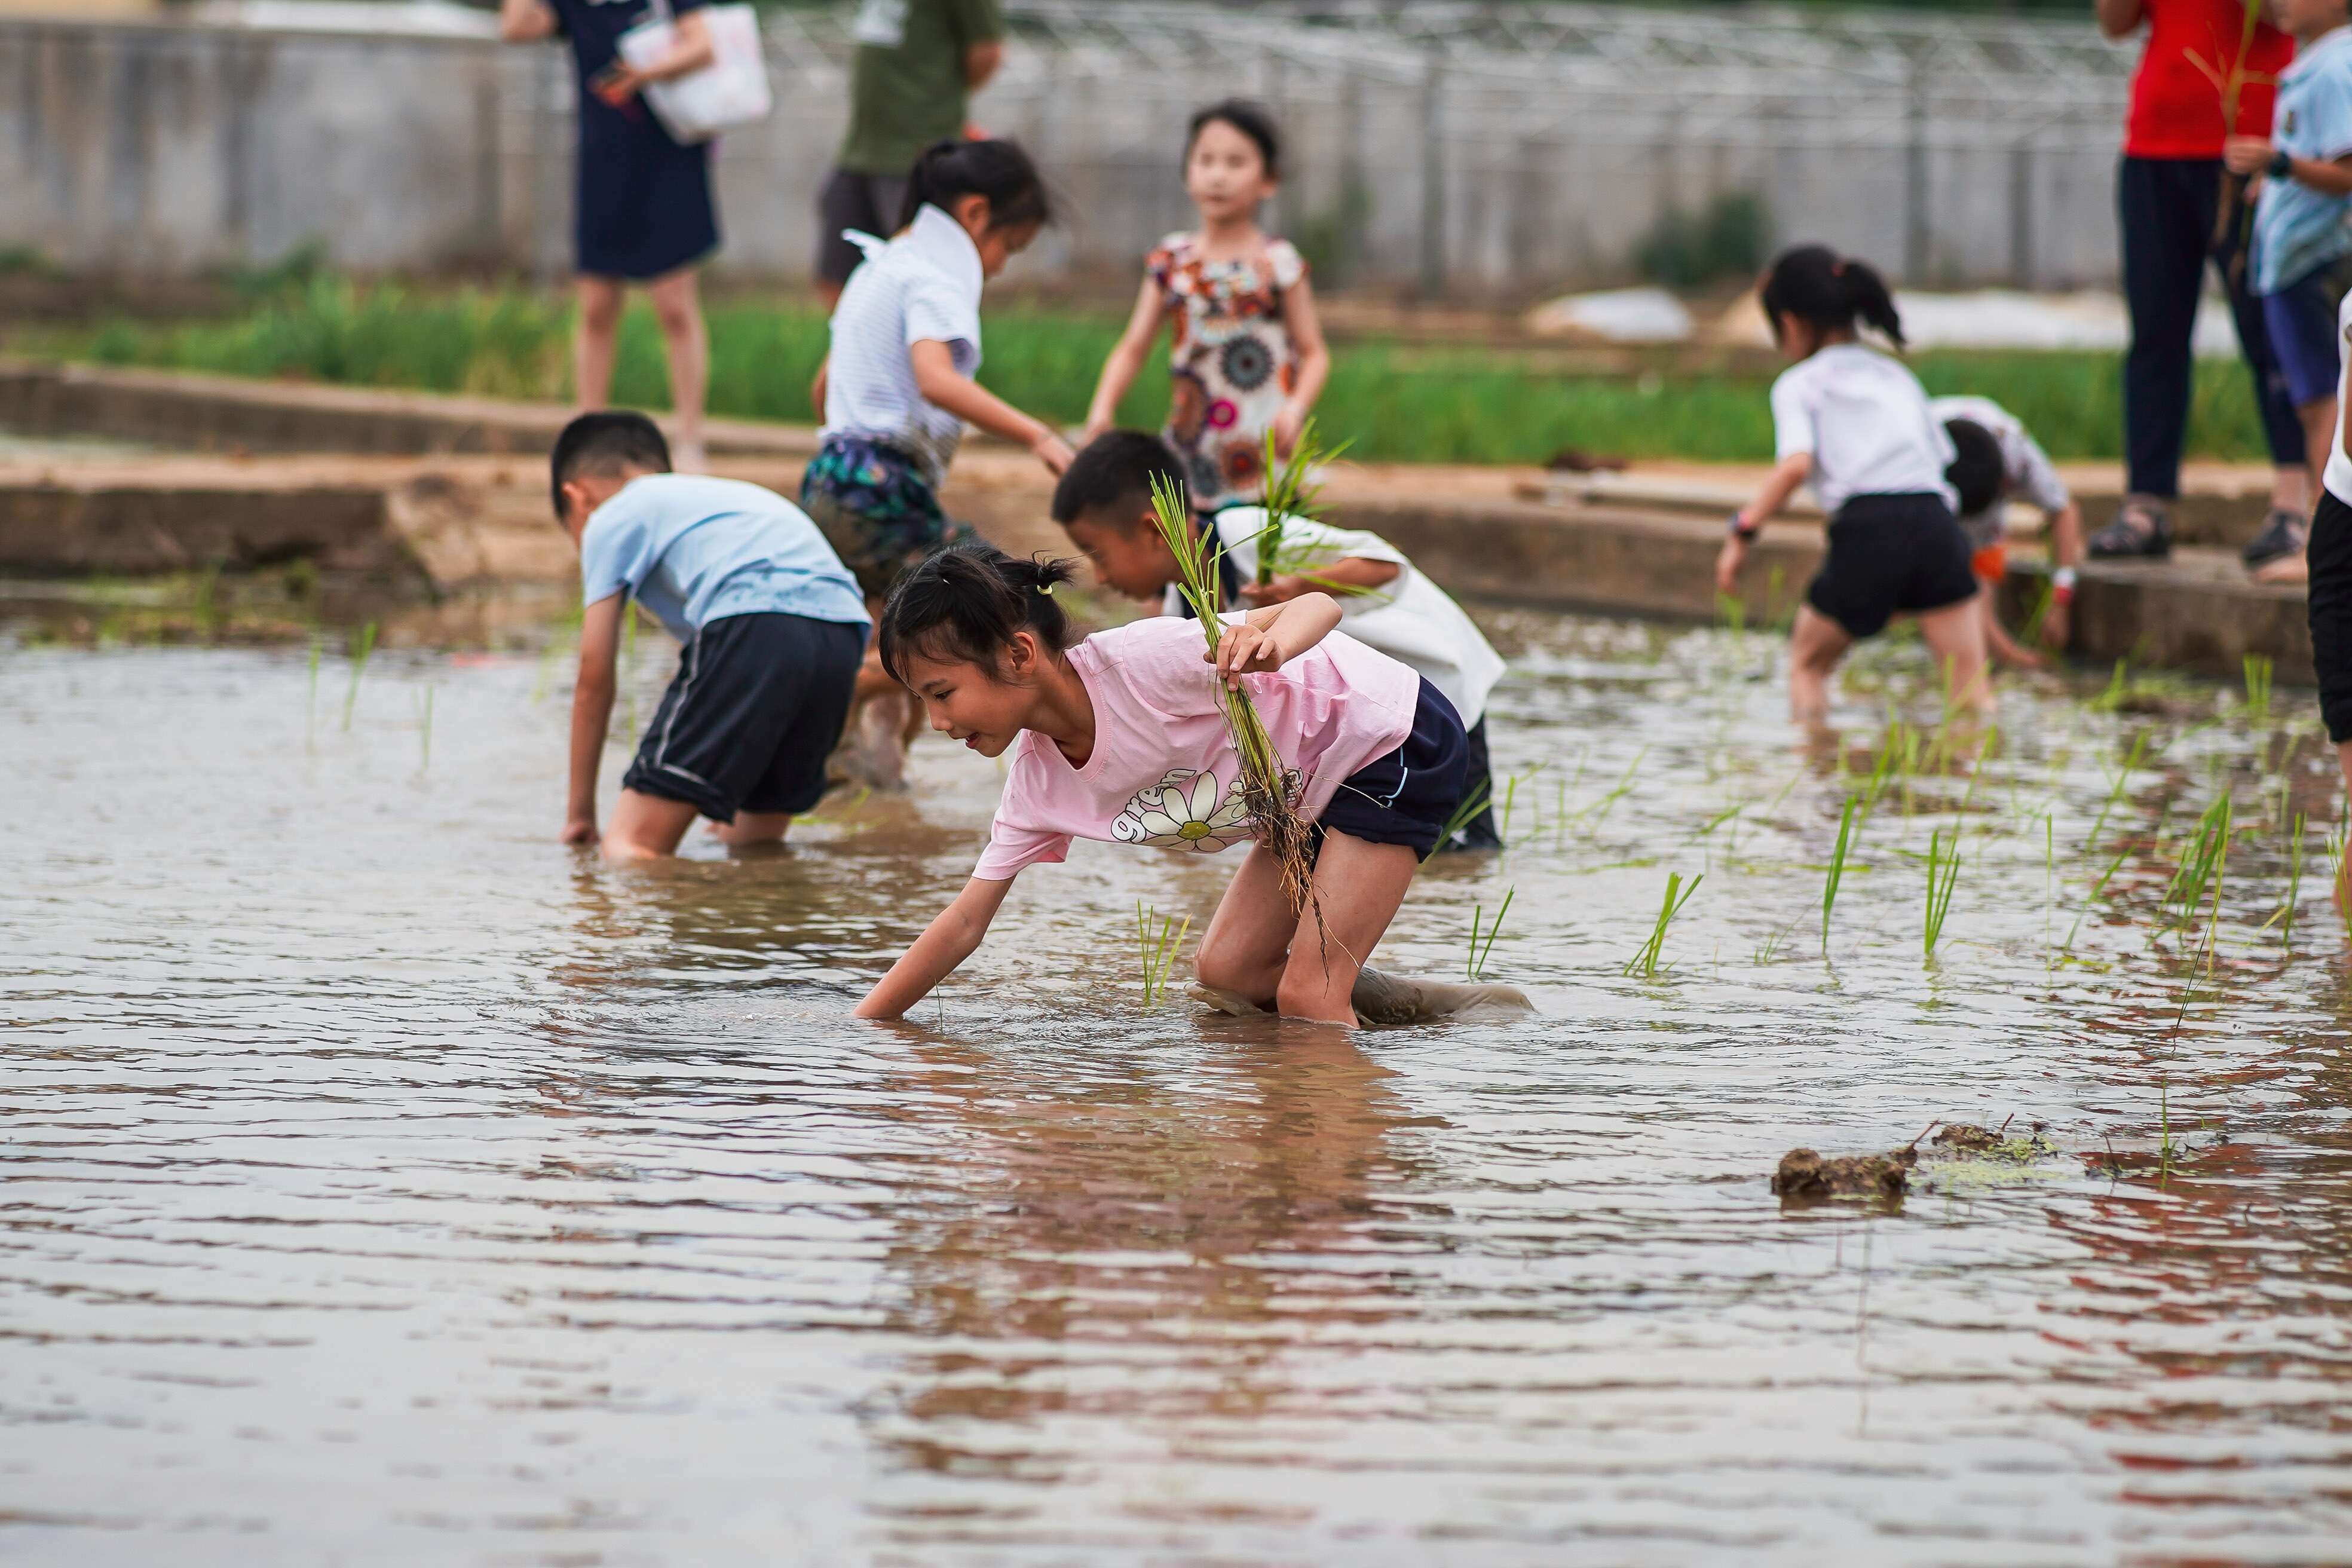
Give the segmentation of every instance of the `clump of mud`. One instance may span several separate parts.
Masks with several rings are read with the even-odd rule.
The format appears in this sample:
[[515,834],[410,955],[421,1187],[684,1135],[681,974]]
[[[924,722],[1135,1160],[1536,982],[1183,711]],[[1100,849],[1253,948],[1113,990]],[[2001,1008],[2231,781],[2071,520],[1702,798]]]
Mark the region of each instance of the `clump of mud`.
[[[2026,1134],[2011,1134],[2006,1121],[1998,1130],[1970,1123],[1934,1123],[1910,1142],[1878,1154],[1826,1157],[1809,1148],[1796,1148],[1783,1157],[1770,1181],[1770,1190],[1786,1201],[1816,1202],[1855,1197],[1898,1201],[1911,1188],[1914,1171],[1926,1179],[1936,1166],[1960,1167],[1999,1163],[2025,1167],[2055,1150],[2042,1135],[2046,1123],[2035,1122]],[[1922,1171],[1921,1140],[1928,1141],[1925,1154],[1931,1170]]]
[[1809,1148],[1796,1148],[1784,1156],[1771,1180],[1771,1190],[1784,1199],[1816,1201],[1852,1196],[1898,1198],[1908,1189],[1907,1170],[1916,1163],[1916,1152],[1906,1145],[1883,1154],[1825,1158]]

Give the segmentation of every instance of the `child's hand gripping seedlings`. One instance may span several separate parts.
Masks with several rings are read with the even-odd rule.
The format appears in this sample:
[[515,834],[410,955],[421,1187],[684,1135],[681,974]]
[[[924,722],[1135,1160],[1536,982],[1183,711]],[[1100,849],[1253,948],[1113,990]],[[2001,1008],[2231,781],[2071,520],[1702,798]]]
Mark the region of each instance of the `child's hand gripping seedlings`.
[[[1264,633],[1275,621],[1258,622],[1258,617],[1283,617],[1290,606],[1254,612],[1241,628],[1229,628],[1221,613],[1216,547],[1193,532],[1184,491],[1154,474],[1151,484],[1154,521],[1181,574],[1181,591],[1204,630],[1208,660],[1216,664],[1223,683],[1223,706],[1242,768],[1241,794],[1264,844],[1281,870],[1284,893],[1294,911],[1305,910],[1312,892],[1313,858],[1309,827],[1297,813],[1295,788],[1240,678],[1253,667],[1264,673],[1279,668],[1284,657],[1278,652],[1265,664]],[[1293,602],[1322,625],[1309,636],[1305,635],[1305,616],[1293,623],[1294,647],[1311,646],[1338,625],[1337,605],[1327,597],[1317,595],[1329,610],[1328,621],[1302,600]],[[1244,630],[1256,634],[1223,647],[1229,630]]]

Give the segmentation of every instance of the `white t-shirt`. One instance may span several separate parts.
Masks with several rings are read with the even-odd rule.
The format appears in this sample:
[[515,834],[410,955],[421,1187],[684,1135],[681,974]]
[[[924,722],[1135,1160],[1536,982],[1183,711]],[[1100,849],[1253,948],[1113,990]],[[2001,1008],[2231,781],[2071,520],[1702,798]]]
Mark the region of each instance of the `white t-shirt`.
[[1956,454],[1938,420],[1931,414],[1924,390],[1907,366],[1858,343],[1839,343],[1821,350],[1783,372],[1770,392],[1778,458],[1808,452],[1813,459],[1810,486],[1824,511],[1833,514],[1851,498],[1859,495],[1936,493],[1955,507],[1958,497],[1943,475]]
[[[2352,391],[2339,384],[2338,414],[2330,453],[2323,472],[2323,488],[2340,501],[2352,506],[2352,458],[2347,458],[2343,431],[2343,410],[2352,406]],[[2352,293],[2339,304],[2337,327],[2339,354],[2344,359],[2347,374],[2345,379],[2352,382],[2352,353],[2345,353],[2347,344],[2352,344]]]
[[[2046,455],[2016,417],[1991,399],[1966,395],[1938,397],[1929,401],[1930,411],[1939,427],[1959,419],[1978,425],[1993,437],[2000,450],[2003,467],[2002,490],[1988,511],[1990,521],[1998,522],[2002,503],[2014,498],[2053,513],[2068,506],[2072,496]],[[1999,528],[1979,528],[1979,519],[1963,516],[1960,521],[1974,541],[1982,532],[1980,542],[1991,542],[1999,537]]]
[[[1481,720],[1489,692],[1507,667],[1463,609],[1390,543],[1370,531],[1339,529],[1295,516],[1285,522],[1282,553],[1285,569],[1311,579],[1320,568],[1343,559],[1360,558],[1395,563],[1400,574],[1374,591],[1334,594],[1342,612],[1341,628],[1355,639],[1411,667],[1444,694],[1467,729]],[[1258,565],[1258,540],[1267,521],[1261,507],[1228,507],[1213,514],[1220,542],[1240,581],[1253,581]],[[1181,613],[1181,594],[1171,586],[1164,603],[1169,614]]]
[[982,361],[979,306],[985,274],[976,247],[963,227],[941,209],[925,204],[906,233],[868,253],[870,258],[853,272],[833,315],[823,436],[855,434],[892,446],[912,456],[936,489],[964,433],[962,420],[919,395],[909,353],[918,341],[946,342],[957,374],[972,376]]

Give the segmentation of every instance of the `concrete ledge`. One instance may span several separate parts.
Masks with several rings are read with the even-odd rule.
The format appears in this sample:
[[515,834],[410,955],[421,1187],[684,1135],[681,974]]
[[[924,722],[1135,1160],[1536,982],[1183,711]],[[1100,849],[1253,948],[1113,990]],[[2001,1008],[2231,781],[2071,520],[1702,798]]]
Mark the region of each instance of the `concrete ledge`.
[[[1552,607],[1594,609],[1689,619],[1717,618],[1712,572],[1724,536],[1720,523],[1684,516],[1607,507],[1568,509],[1547,504],[1356,500],[1335,510],[1334,521],[1379,532],[1410,554],[1423,570],[1457,594]],[[2070,654],[2078,658],[2178,668],[2225,678],[2238,678],[2248,653],[2271,658],[2281,683],[2309,685],[2315,679],[2302,587],[2252,584],[2229,552],[2189,549],[2162,563],[2093,563],[2081,569]],[[1743,605],[1750,626],[1775,620],[1797,604],[1820,563],[1823,539],[1818,524],[1778,523],[1765,529],[1741,581]],[[2012,625],[2041,591],[2047,566],[2028,557],[2014,560],[2003,593]]]
[[[119,368],[0,362],[0,426],[26,436],[97,437],[193,451],[263,453],[335,452],[368,455],[494,454],[543,458],[572,410],[543,404]],[[808,457],[817,450],[814,431],[807,427],[718,419],[706,425],[707,444],[713,455]]]

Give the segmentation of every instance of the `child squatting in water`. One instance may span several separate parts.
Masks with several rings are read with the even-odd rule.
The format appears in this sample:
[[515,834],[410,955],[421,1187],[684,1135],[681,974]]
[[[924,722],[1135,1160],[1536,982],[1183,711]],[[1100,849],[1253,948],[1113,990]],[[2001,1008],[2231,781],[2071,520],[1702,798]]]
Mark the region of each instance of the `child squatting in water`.
[[[1198,950],[1199,980],[1293,1017],[1353,1026],[1358,976],[1459,803],[1465,777],[1466,736],[1445,697],[1410,668],[1339,633],[1340,606],[1315,592],[1225,621],[1213,653],[1198,626],[1177,617],[1151,617],[1069,644],[1067,622],[1051,590],[1070,578],[1068,563],[1016,560],[987,547],[942,551],[908,573],[890,596],[879,630],[882,662],[920,699],[931,727],[990,758],[1011,754],[1004,792],[972,879],[857,1006],[860,1017],[900,1017],[976,949],[1022,868],[1064,858],[1073,837],[1202,853],[1251,845]],[[1242,800],[1241,766],[1220,701],[1220,684],[1246,691],[1286,767],[1295,770],[1297,812],[1317,829],[1311,900],[1299,910],[1284,895],[1281,861],[1260,844]]]

